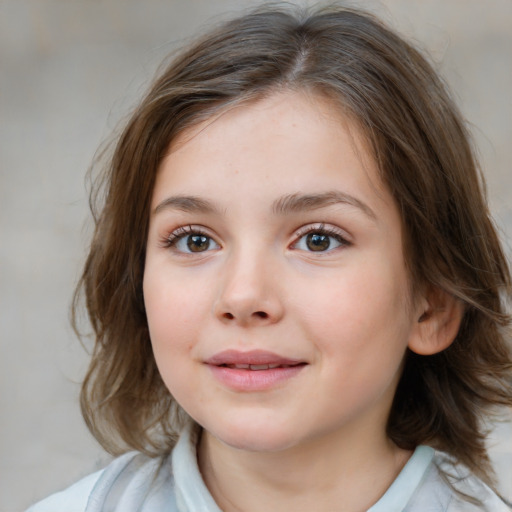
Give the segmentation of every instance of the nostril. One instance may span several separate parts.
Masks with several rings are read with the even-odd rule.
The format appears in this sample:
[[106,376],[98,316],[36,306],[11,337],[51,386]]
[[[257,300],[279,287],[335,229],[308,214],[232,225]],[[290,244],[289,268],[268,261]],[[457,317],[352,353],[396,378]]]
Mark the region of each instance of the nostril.
[[[266,319],[270,318],[268,313],[267,313],[263,311],[257,311],[250,315],[254,318]],[[243,314],[239,317],[235,317],[235,315],[229,312],[226,312],[222,314],[222,318],[226,319],[227,320],[232,320],[236,318],[243,319]]]

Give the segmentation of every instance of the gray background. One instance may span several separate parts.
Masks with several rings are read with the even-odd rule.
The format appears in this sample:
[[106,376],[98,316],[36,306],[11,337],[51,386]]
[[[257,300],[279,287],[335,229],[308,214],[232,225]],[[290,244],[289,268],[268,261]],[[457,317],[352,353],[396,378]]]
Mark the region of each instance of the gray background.
[[[21,511],[30,503],[70,483],[104,464],[108,459],[88,433],[80,417],[77,399],[79,384],[86,367],[87,356],[68,325],[69,300],[83,261],[90,230],[84,174],[97,148],[141,94],[163,56],[200,29],[210,18],[255,4],[251,1],[161,0],[134,1],[130,0],[0,0],[0,455],[0,512]],[[427,48],[452,88],[473,129],[488,180],[491,207],[508,241],[512,233],[512,125],[512,0],[385,0],[358,3],[373,8],[403,33]],[[502,425],[493,434],[491,448],[503,492],[512,497],[512,428],[510,423]]]

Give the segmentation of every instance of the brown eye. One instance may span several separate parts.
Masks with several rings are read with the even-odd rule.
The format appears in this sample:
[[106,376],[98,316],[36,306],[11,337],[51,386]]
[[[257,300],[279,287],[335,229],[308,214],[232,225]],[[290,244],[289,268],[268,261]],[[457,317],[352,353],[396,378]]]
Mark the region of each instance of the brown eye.
[[311,233],[306,236],[306,245],[309,250],[314,251],[324,251],[328,250],[331,244],[331,237],[325,234],[317,233]]
[[166,246],[179,253],[194,254],[220,249],[219,245],[213,238],[191,226],[186,226],[178,229],[170,235],[166,242]]
[[186,238],[186,242],[188,249],[192,252],[201,252],[206,251],[210,247],[210,243],[211,239],[209,237],[202,235],[191,235]]
[[328,253],[336,249],[350,246],[351,244],[342,234],[332,228],[326,228],[325,226],[321,226],[317,228],[310,227],[309,232],[304,232],[305,227],[302,234],[297,234],[297,241],[290,246],[295,250],[306,251],[304,252]]

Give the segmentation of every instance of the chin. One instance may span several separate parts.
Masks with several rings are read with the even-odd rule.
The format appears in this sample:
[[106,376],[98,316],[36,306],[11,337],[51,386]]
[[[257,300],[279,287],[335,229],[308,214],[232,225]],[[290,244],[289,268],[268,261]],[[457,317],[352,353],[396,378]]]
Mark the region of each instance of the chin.
[[291,447],[294,443],[289,440],[291,439],[285,439],[284,436],[275,436],[271,437],[267,434],[261,433],[256,433],[254,436],[249,433],[243,433],[240,435],[230,433],[230,435],[219,439],[225,444],[236,449],[251,452],[257,452],[261,453],[268,452],[279,452]]
[[244,422],[228,422],[222,426],[217,425],[211,428],[205,428],[209,433],[223,443],[233,448],[246,451],[255,452],[276,452],[284,450],[294,445],[297,441],[292,434],[293,430],[280,427],[275,424],[269,423],[242,421]]

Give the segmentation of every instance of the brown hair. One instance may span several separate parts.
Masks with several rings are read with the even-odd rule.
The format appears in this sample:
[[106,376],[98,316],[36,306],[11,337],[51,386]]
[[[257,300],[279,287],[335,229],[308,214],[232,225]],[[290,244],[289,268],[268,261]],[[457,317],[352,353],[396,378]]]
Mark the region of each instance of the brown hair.
[[221,25],[175,58],[159,76],[126,125],[93,195],[104,192],[102,207],[94,209],[96,227],[86,265],[75,296],[74,313],[83,289],[96,341],[92,360],[82,388],[81,405],[88,427],[107,450],[115,453],[129,447],[155,454],[170,450],[184,418],[160,377],[153,357],[143,302],[142,286],[151,194],[158,167],[171,141],[185,129],[232,105],[262,97],[280,89],[308,90],[328,96],[357,122],[400,209],[405,233],[405,248],[414,286],[427,286],[447,292],[465,304],[465,312],[460,330],[452,346],[437,355],[423,356],[408,352],[388,422],[388,436],[400,447],[410,449],[425,443],[446,451],[488,481],[491,475],[485,445],[484,420],[496,405],[512,405],[511,356],[507,341],[510,320],[504,309],[512,291],[508,266],[487,208],[483,184],[462,118],[431,66],[421,54],[369,14],[339,6],[308,11],[285,8],[263,8]]

